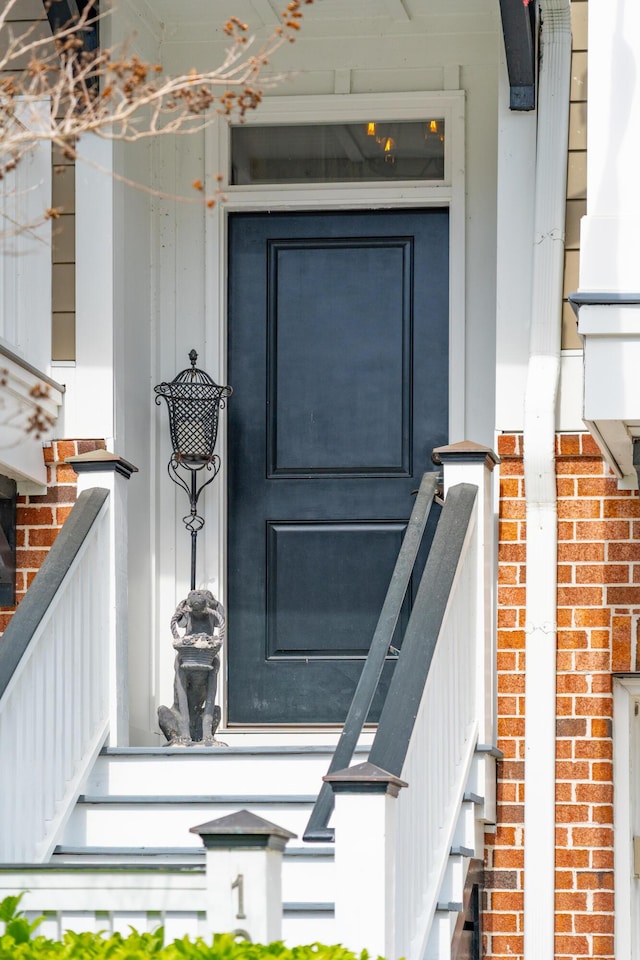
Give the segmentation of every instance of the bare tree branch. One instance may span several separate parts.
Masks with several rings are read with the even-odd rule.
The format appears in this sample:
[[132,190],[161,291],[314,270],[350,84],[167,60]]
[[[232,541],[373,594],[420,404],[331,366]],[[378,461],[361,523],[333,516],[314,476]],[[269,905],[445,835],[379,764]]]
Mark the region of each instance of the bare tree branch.
[[[78,140],[88,132],[109,140],[131,142],[166,134],[190,134],[204,129],[219,115],[239,120],[261,103],[265,87],[276,83],[280,77],[264,77],[264,70],[277,50],[284,44],[295,41],[303,15],[301,8],[314,0],[291,0],[280,16],[280,22],[261,45],[237,17],[231,17],[222,28],[230,41],[223,62],[210,71],[195,71],[174,77],[165,75],[160,64],[147,63],[124,47],[87,51],[84,45],[84,33],[98,19],[91,1],[76,20],[57,30],[52,36],[42,37],[35,23],[16,37],[9,19],[19,0],[6,0],[0,15],[0,36],[5,37],[4,54],[0,55],[0,180],[10,173],[37,141],[48,141],[60,148],[67,159],[76,160]],[[51,103],[46,123],[42,121],[42,100]],[[37,122],[24,122],[32,109]]]

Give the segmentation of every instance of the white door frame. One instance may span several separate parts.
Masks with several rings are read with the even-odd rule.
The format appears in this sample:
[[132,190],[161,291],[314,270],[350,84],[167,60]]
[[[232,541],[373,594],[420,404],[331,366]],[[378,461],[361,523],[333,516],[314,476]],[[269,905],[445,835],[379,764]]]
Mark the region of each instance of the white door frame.
[[[333,183],[230,186],[230,130],[224,118],[207,128],[205,139],[206,196],[212,196],[219,186],[223,191],[205,228],[206,287],[205,292],[206,330],[213,334],[205,339],[204,365],[222,383],[226,383],[227,329],[227,223],[229,212],[354,210],[447,207],[449,211],[449,442],[465,439],[465,91],[441,91],[394,94],[345,94],[321,96],[284,96],[265,99],[256,112],[247,114],[245,124],[269,125],[399,121],[445,119],[445,152],[444,179],[437,181],[400,181],[393,183]],[[220,597],[225,603],[226,587],[226,423],[223,415],[218,442],[223,453],[221,474],[211,494],[204,549],[206,566],[221,571],[218,578]],[[226,725],[226,678],[219,695]],[[219,675],[226,677],[225,663]]]

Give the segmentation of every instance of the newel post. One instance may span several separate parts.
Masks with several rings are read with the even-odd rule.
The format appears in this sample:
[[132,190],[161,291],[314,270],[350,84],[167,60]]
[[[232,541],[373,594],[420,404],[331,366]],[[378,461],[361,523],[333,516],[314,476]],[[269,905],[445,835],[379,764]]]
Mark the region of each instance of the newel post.
[[199,835],[206,849],[207,928],[210,936],[216,933],[232,933],[254,942],[269,943],[282,938],[282,855],[287,842],[296,835],[246,810],[241,811],[191,828],[190,832]]
[[495,823],[495,758],[502,755],[495,748],[497,734],[496,723],[496,610],[495,585],[497,581],[497,520],[494,496],[494,469],[499,462],[498,455],[490,448],[468,440],[434,449],[432,460],[443,467],[445,497],[450,487],[463,482],[470,483],[478,487],[476,535],[475,539],[477,583],[476,606],[477,613],[476,634],[476,698],[479,726],[478,753],[485,756],[485,762],[477,765],[478,776],[477,791],[484,799],[484,820],[490,823]]
[[373,956],[381,956],[395,960],[395,870],[397,806],[396,799],[401,788],[407,786],[405,782],[369,762],[365,762],[323,777],[331,786],[335,797],[335,808],[332,821],[335,827],[335,939],[356,953],[364,948]]
[[132,473],[137,472],[137,468],[123,458],[105,450],[98,450],[65,459],[78,475],[78,494],[95,486],[109,490],[108,556],[104,558],[109,582],[109,603],[104,615],[109,619],[109,745],[114,746],[127,746],[129,742],[128,640],[128,583],[127,560],[128,527],[127,518],[127,483]]

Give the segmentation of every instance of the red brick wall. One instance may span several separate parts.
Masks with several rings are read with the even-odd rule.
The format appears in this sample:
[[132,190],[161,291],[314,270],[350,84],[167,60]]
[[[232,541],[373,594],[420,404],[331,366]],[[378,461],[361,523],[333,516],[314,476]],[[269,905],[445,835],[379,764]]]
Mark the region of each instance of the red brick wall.
[[[64,462],[66,458],[97,449],[104,449],[105,445],[103,440],[59,440],[45,446],[43,452],[47,470],[47,492],[41,495],[18,496],[17,513],[16,599],[18,604],[34,578],[76,500],[76,473]],[[16,607],[0,607],[0,632],[5,630]]]
[[[613,957],[613,852],[612,711],[611,672],[637,670],[636,635],[640,604],[640,501],[636,492],[619,490],[590,435],[559,435],[556,450],[559,549],[558,574],[556,854],[556,958]],[[501,475],[498,611],[498,744],[506,756],[498,766],[498,823],[496,832],[486,834],[486,911],[484,916],[485,956],[494,960],[521,958],[523,949],[524,693],[526,554],[526,536],[522,444],[519,434],[500,437]]]

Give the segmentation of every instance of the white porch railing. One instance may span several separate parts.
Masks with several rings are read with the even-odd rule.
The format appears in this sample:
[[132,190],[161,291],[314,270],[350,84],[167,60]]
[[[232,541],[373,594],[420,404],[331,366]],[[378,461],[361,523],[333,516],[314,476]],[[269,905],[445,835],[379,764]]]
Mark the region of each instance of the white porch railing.
[[422,958],[435,913],[477,742],[478,728],[475,682],[476,671],[475,642],[476,608],[475,604],[477,512],[477,503],[474,508],[442,627],[440,631],[401,775],[410,787],[400,791],[396,804],[397,825],[395,903],[395,957]]
[[59,830],[76,799],[84,776],[104,743],[108,732],[109,678],[108,662],[109,640],[109,491],[96,488],[81,495],[58,539],[0,643],[0,682],[10,669],[9,658],[28,640],[0,699],[0,767],[3,776],[0,791],[0,862],[41,862],[48,858]]
[[112,745],[128,745],[126,482],[136,468],[116,455],[98,451],[71,459],[78,474],[78,500],[0,642],[0,864],[45,862],[49,857],[80,792],[84,780],[108,735]]
[[[367,765],[361,764],[327,776],[335,792],[336,892],[336,937],[351,949],[366,947],[370,953],[410,960],[451,956],[452,916],[462,909],[462,884],[455,899],[448,892],[451,847],[460,845],[465,863],[482,852],[475,849],[475,822],[463,841],[457,833],[477,747],[492,741],[493,647],[491,587],[493,539],[491,517],[490,474],[495,460],[467,445],[468,464],[457,463],[450,473],[457,485],[449,486],[444,506]],[[491,819],[491,792],[476,809],[477,820]],[[482,773],[474,780],[473,791],[484,788]],[[434,928],[434,922],[443,912],[446,922]],[[465,473],[477,483],[459,483]],[[482,766],[494,762],[486,753]]]

